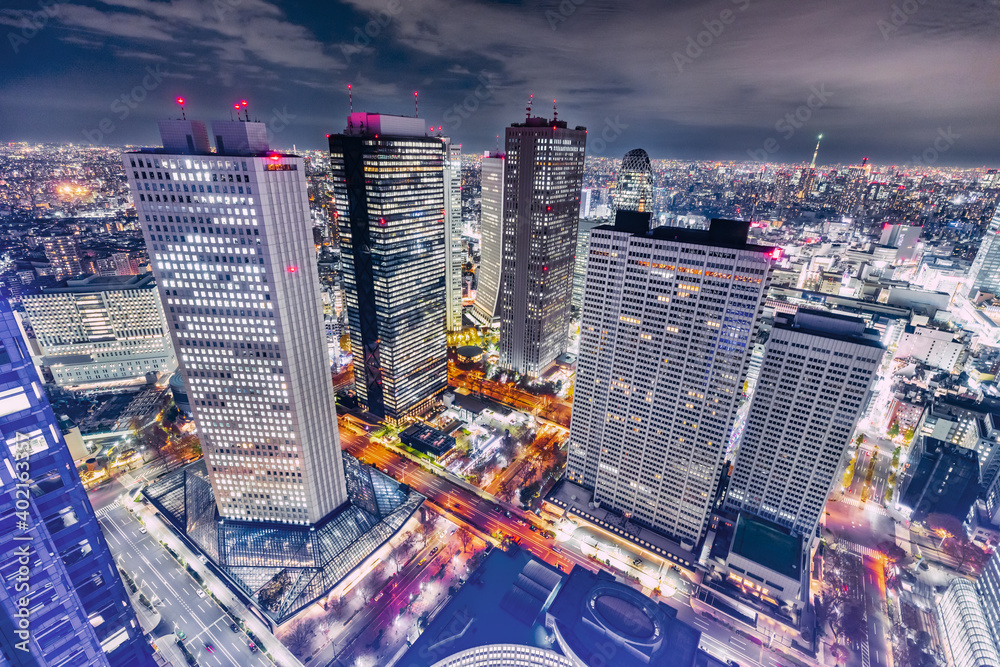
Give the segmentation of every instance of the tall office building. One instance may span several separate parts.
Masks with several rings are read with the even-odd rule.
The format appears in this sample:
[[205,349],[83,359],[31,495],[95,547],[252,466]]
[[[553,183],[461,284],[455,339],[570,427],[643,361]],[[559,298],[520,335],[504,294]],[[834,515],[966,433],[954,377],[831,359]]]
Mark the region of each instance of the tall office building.
[[112,259],[115,266],[115,273],[120,276],[131,275],[137,275],[140,273],[138,259],[125,252],[121,252],[112,254]]
[[73,461],[7,302],[0,298],[0,434],[6,445],[0,448],[0,485],[4,491],[0,498],[0,569],[4,574],[0,594],[0,665],[142,667],[153,664],[151,651],[138,624],[113,559],[77,473]]
[[492,324],[496,315],[502,268],[504,204],[504,175],[505,157],[502,152],[488,152],[484,154],[481,165],[481,259],[477,275],[477,286],[474,310],[477,320],[486,325]]
[[47,259],[54,269],[57,280],[75,276],[84,272],[79,258],[77,241],[70,237],[62,236],[43,239],[42,244]]
[[177,364],[157,286],[151,274],[140,276],[86,276],[73,278],[22,296],[22,302],[43,355],[41,363],[49,368],[57,385],[70,386],[145,378],[149,374],[173,373]]
[[462,272],[464,252],[462,241],[462,213],[461,190],[462,179],[461,164],[461,145],[452,145],[448,138],[444,138],[445,146],[445,158],[443,166],[443,181],[445,201],[445,215],[446,305],[446,324],[448,332],[460,331],[462,327]]
[[339,226],[344,280],[357,396],[363,407],[373,415],[394,422],[424,409],[447,386],[446,295],[446,208],[443,175],[446,142],[440,137],[428,136],[422,119],[358,112],[350,115],[345,133],[330,136],[331,165]]
[[805,537],[807,545],[813,535],[848,448],[858,418],[868,403],[871,384],[884,351],[876,336],[866,335],[864,320],[824,312],[799,309],[795,315],[777,314],[770,334],[728,488],[726,507],[767,519]]
[[501,321],[499,346],[500,366],[530,377],[540,376],[566,350],[571,302],[580,195],[582,186],[586,133],[585,127],[568,128],[565,121],[532,117],[506,128],[505,155],[502,265],[498,307]]
[[643,212],[652,212],[652,185],[651,164],[647,153],[642,149],[634,149],[626,152],[617,176],[614,197],[614,211],[621,210]]
[[661,227],[649,230],[650,213],[618,211],[614,225],[600,226],[591,232],[579,356],[570,433],[568,479],[594,491],[594,500],[684,542],[695,544],[705,532],[723,461],[770,278],[772,263],[779,251],[747,243],[749,223],[714,219],[708,230]]
[[980,483],[980,462],[976,451],[958,444],[946,442],[929,436],[919,435],[916,442],[910,449],[905,473],[899,487],[899,504],[911,509],[911,520],[921,521],[932,513],[947,514],[961,521],[965,520],[979,493]]
[[199,433],[219,514],[225,519],[303,524],[315,523],[346,502],[347,497],[326,345],[303,158],[270,150],[263,122],[213,122],[217,151],[210,152],[206,127],[201,121],[160,121],[163,147],[123,154],[123,162],[166,314],[170,332]]
[[582,309],[586,279],[586,273],[590,234],[595,227],[608,222],[607,220],[595,219],[585,219],[581,218],[578,224],[577,239],[572,298],[572,308],[578,311]]
[[980,577],[976,584],[976,588],[986,619],[989,630],[992,634],[994,644],[1000,647],[1000,551],[995,551],[983,569]]
[[1000,207],[998,207],[982,238],[981,244],[969,273],[969,292],[970,296],[977,292],[984,292],[992,294],[1000,294],[1000,235]]

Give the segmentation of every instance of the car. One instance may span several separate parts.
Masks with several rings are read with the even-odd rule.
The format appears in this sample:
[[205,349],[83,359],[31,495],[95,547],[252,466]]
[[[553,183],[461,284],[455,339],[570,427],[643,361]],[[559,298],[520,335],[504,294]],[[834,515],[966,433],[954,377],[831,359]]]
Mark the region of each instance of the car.
[[501,507],[499,506],[494,506],[493,511],[498,513],[502,513]]
[[177,635],[177,639],[180,641],[185,639],[186,637],[186,633],[182,631],[178,630]]
[[740,667],[740,665],[734,661],[732,660],[727,660],[726,664],[730,667]]
[[533,524],[531,524],[530,523],[529,528],[532,532],[538,532],[538,528]]
[[633,559],[633,563],[636,567],[637,566],[641,565],[643,562],[641,558],[637,557]]
[[431,551],[430,553],[431,555],[435,555],[439,550],[439,547],[435,546]]
[[139,532],[142,534],[146,534],[147,532],[147,528],[143,526],[144,527],[141,527]]
[[373,603],[379,601],[383,596],[384,595],[384,591],[380,591],[372,600]]
[[561,549],[559,547],[553,546],[551,550],[552,550],[553,553],[561,553]]
[[422,558],[418,563],[418,566],[422,566],[426,562],[426,558]]
[[509,510],[505,510],[504,513],[505,517],[510,518],[512,516],[510,511]]
[[209,643],[208,642],[205,646],[207,652],[211,654],[214,654],[215,650],[213,645]]
[[258,649],[258,648],[255,643],[251,641],[248,645],[249,649],[251,653],[255,653]]
[[201,598],[205,598],[206,596],[204,590],[199,589],[197,592],[198,597]]
[[230,629],[234,632],[239,632],[239,627],[235,622],[230,624]]

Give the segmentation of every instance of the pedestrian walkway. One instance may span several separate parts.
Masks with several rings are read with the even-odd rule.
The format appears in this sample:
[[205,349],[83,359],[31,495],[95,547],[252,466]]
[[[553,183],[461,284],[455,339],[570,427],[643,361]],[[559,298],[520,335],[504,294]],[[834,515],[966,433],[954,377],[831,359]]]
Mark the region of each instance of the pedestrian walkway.
[[845,540],[840,540],[839,543],[845,546],[849,550],[854,553],[874,558],[878,557],[881,554],[875,549]]
[[848,496],[843,496],[838,502],[856,507],[857,507],[866,511],[870,511],[885,516],[889,516],[889,513],[880,504],[870,501],[862,504],[859,499]]
[[114,509],[120,506],[120,499],[116,499],[116,500],[99,510],[95,510],[95,516],[100,519],[107,515]]

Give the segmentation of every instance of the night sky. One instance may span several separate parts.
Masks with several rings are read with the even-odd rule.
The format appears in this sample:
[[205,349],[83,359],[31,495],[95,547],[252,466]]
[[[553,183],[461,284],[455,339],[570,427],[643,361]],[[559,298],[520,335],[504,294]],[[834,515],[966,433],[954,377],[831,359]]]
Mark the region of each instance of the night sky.
[[559,119],[589,128],[588,155],[619,157],[633,147],[643,147],[655,158],[809,161],[817,133],[825,134],[819,163],[856,162],[866,155],[875,163],[908,163],[936,144],[939,165],[996,166],[1000,161],[1000,0],[743,0],[618,2],[597,0],[483,2],[475,0],[352,0],[345,2],[287,2],[260,0],[81,0],[74,2],[4,0],[0,15],[0,140],[93,142],[101,144],[158,143],[155,119],[176,115],[175,96],[186,96],[188,118],[227,119],[234,100],[248,99],[251,116],[268,123],[275,147],[323,148],[326,134],[343,130],[348,107],[346,84],[353,83],[355,111],[413,114],[413,91],[420,91],[419,115],[463,144],[465,153],[491,148],[506,125],[523,119],[528,93],[534,93],[538,115],[551,116],[553,98],[557,99]]

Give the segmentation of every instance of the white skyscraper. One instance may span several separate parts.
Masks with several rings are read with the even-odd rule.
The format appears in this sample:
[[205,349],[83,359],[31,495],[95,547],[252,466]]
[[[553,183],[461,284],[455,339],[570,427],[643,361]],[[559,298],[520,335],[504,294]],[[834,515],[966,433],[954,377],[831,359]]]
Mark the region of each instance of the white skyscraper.
[[478,320],[485,324],[491,324],[496,314],[502,268],[501,265],[503,237],[502,231],[504,216],[504,175],[505,157],[502,152],[488,152],[483,156],[481,170],[481,259],[477,276],[477,287],[474,311]]
[[981,244],[969,273],[969,281],[970,295],[978,291],[993,294],[1000,294],[1000,207],[998,207],[982,238]]
[[463,263],[461,186],[462,182],[461,163],[461,145],[452,145],[449,139],[445,138],[444,182],[445,196],[446,258],[446,324],[448,331],[459,331],[462,327],[462,269]]
[[594,501],[626,514],[634,520],[693,545],[703,535],[720,476],[723,453],[729,438],[776,250],[746,243],[749,223],[714,219],[708,231],[662,227],[649,231],[650,213],[619,211],[615,224],[598,227],[591,231],[579,355],[570,436],[568,479],[594,491]]
[[147,149],[122,155],[135,205],[199,433],[219,513],[223,518],[300,524],[315,523],[346,502],[347,497],[326,345],[303,162],[302,157],[270,151],[263,122],[213,122],[217,153],[211,153],[205,124],[198,121],[160,121],[163,148]]
[[770,335],[727,492],[726,507],[770,520],[805,537],[807,542],[814,532],[849,445],[857,420],[868,403],[870,387],[884,351],[876,334],[866,334],[864,320],[820,311],[800,310],[794,315],[778,314]]

